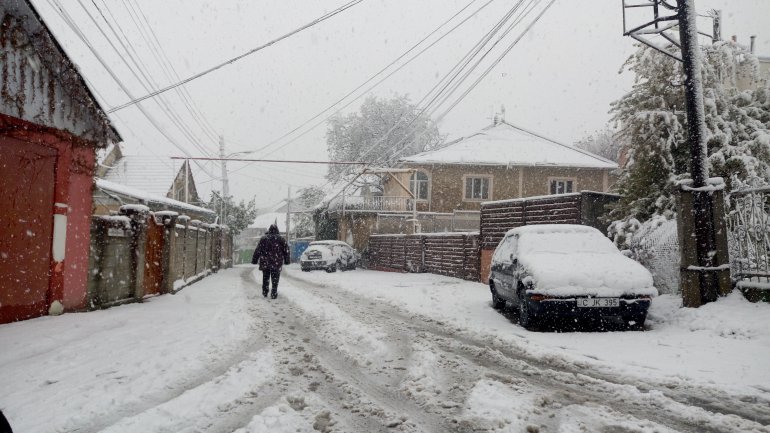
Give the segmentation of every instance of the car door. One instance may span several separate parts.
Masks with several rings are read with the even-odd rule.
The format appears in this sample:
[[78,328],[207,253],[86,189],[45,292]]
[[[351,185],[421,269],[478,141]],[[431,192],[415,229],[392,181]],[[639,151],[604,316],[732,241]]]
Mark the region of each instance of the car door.
[[494,254],[491,266],[491,278],[495,284],[495,288],[498,294],[507,299],[512,299],[511,289],[513,265],[512,256],[512,252],[515,245],[515,240],[514,236],[507,236],[501,242]]

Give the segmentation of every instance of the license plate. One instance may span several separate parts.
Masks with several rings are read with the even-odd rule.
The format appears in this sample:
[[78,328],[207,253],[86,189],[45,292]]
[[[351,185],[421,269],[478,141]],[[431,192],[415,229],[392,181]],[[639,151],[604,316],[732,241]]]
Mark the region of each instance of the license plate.
[[620,298],[577,298],[577,307],[584,308],[589,308],[593,307],[604,308],[619,307]]

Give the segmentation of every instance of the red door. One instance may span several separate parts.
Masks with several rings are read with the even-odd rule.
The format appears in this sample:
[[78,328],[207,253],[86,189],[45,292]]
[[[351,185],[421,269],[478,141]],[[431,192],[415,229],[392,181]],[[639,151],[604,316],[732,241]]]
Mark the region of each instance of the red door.
[[52,236],[56,151],[40,145],[0,136],[0,323],[6,323],[46,314],[48,305],[46,297],[49,284]]
[[147,241],[145,255],[145,270],[143,283],[144,285],[144,295],[161,294],[161,287],[163,280],[163,271],[162,267],[164,235],[165,226],[161,224],[157,224],[154,217],[149,217],[147,227]]

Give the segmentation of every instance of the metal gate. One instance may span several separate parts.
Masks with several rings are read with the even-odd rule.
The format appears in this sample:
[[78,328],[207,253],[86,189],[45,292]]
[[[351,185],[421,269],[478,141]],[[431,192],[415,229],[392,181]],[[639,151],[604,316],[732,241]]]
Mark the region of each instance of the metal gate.
[[42,315],[47,312],[47,295],[49,284],[52,236],[56,151],[40,145],[0,136],[0,324]]
[[737,288],[748,289],[756,296],[767,298],[770,293],[770,199],[770,187],[764,187],[731,192],[729,197],[730,205],[730,210],[728,214],[728,223],[730,239],[731,273]]

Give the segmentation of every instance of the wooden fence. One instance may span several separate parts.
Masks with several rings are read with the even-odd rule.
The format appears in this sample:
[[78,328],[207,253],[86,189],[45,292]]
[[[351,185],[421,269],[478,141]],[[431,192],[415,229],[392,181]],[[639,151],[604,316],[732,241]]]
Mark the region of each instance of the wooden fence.
[[606,206],[620,199],[619,195],[585,191],[584,192],[507,200],[501,201],[482,203],[481,208],[480,231],[480,262],[478,280],[486,282],[493,252],[508,230],[525,225],[540,224],[580,224],[594,227],[606,233],[606,225],[601,218],[606,214]]
[[88,286],[89,307],[95,309],[140,300],[147,296],[165,293],[173,293],[213,272],[232,266],[232,236],[227,228],[194,220],[171,211],[151,212],[143,205],[129,205],[121,208],[119,216],[93,216],[91,227],[91,245]]
[[436,233],[438,234],[389,235],[374,235],[370,237],[368,247],[368,268],[387,271],[408,272],[418,273],[423,272],[432,273],[470,280],[477,280],[479,269],[479,237],[477,233]]

